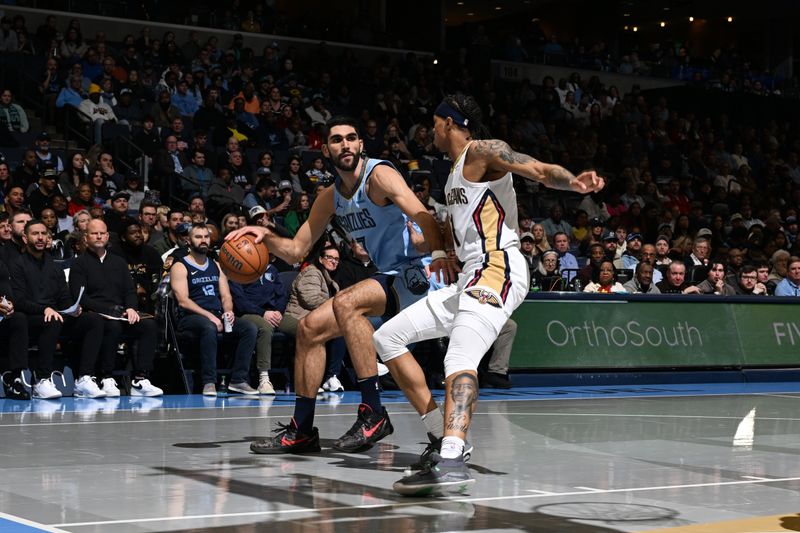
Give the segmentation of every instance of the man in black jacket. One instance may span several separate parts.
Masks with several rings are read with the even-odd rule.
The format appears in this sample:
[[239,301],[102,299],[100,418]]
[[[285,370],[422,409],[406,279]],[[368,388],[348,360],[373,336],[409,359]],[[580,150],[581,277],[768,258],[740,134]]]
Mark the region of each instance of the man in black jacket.
[[129,271],[136,287],[139,309],[149,313],[154,311],[153,296],[158,286],[162,268],[162,263],[160,255],[153,247],[145,244],[141,226],[138,220],[129,217],[122,222],[122,230],[120,234],[120,242],[118,246],[113,246],[110,250],[121,256],[127,263]]
[[80,314],[80,306],[73,316],[63,315],[56,309],[67,309],[73,302],[62,269],[56,265],[47,250],[47,228],[39,219],[33,219],[26,224],[23,236],[26,251],[10,266],[12,291],[18,298],[17,307],[27,318],[29,337],[38,339],[38,354],[32,387],[34,398],[53,399],[61,397],[61,393],[54,385],[51,379],[53,358],[58,340],[64,330],[76,341],[81,341],[81,358],[96,360],[103,334],[103,321],[99,315],[92,313]]
[[15,310],[13,292],[11,287],[9,270],[4,262],[0,261],[0,316],[2,320],[0,324],[0,339],[7,349],[8,361],[10,372],[3,374],[2,380],[6,399],[27,400],[31,397],[23,385],[22,372],[28,365],[28,336],[27,321],[25,315]]
[[137,310],[136,290],[125,259],[107,252],[107,247],[109,236],[106,224],[101,219],[93,219],[89,224],[86,235],[86,252],[73,262],[70,272],[69,283],[73,297],[77,297],[80,287],[85,287],[82,303],[86,310],[104,315],[104,333],[100,351],[102,391],[87,372],[93,365],[82,365],[82,371],[76,383],[76,393],[105,396],[120,396],[120,391],[112,375],[118,345],[121,339],[129,343],[136,340],[137,348],[133,359],[134,377],[131,390],[131,396],[160,396],[164,392],[151,384],[147,376],[152,368],[156,343],[156,324],[152,318],[142,319]]

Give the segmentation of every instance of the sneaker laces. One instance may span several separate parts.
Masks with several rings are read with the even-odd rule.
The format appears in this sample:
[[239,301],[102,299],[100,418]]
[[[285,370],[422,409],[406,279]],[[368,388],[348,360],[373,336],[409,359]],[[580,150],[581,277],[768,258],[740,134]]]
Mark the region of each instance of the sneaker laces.
[[296,433],[300,429],[295,425],[293,425],[294,420],[293,419],[289,421],[291,422],[285,424],[280,422],[276,422],[278,427],[272,430],[276,434],[276,438],[281,437],[290,431],[295,431]]

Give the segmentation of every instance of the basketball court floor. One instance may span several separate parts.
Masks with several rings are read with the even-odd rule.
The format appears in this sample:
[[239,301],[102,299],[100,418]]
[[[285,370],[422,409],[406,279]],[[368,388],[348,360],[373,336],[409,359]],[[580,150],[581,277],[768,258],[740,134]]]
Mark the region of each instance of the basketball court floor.
[[383,394],[396,432],[366,453],[349,455],[333,451],[329,445],[353,423],[358,393],[328,394],[317,407],[317,422],[323,442],[322,454],[305,456],[262,456],[249,453],[250,441],[263,437],[292,414],[293,395],[268,398],[169,396],[160,399],[136,398],[20,402],[0,399],[0,472],[0,532],[70,531],[79,533],[168,532],[341,532],[489,531],[586,532],[745,532],[800,531],[800,382],[760,383],[518,388],[501,392],[483,391],[470,436],[475,446],[470,467],[477,481],[467,493],[431,498],[409,498],[396,495],[390,488],[423,449],[424,431],[418,417],[398,392]]

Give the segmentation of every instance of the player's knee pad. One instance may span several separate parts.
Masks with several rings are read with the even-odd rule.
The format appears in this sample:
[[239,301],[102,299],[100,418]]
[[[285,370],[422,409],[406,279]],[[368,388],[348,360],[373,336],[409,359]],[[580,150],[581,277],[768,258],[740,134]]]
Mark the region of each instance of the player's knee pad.
[[396,323],[399,315],[389,322],[381,326],[373,335],[373,343],[379,357],[384,363],[389,361],[402,355],[408,351],[407,347],[410,343],[410,340],[404,331],[409,331]]
[[493,325],[478,313],[466,312],[462,311],[452,329],[448,349],[444,361],[445,377],[467,370],[476,371],[481,360],[497,337],[497,332]]

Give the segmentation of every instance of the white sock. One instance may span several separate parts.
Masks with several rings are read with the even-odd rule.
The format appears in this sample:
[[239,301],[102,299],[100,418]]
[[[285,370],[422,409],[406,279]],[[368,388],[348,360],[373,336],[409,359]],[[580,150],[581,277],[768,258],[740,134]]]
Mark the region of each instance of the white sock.
[[443,438],[440,455],[443,459],[453,459],[461,457],[463,453],[464,442],[461,438],[450,436],[446,436]]
[[437,439],[443,437],[443,415],[439,407],[438,407],[420,417],[428,433],[432,434]]

